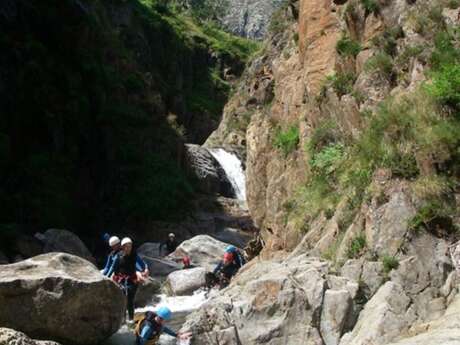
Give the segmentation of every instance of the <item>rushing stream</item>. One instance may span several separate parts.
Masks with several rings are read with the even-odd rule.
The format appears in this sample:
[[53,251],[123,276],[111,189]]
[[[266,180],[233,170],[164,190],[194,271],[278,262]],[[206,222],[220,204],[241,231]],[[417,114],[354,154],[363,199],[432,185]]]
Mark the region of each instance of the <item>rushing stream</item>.
[[[136,313],[139,313],[151,310],[153,311],[160,306],[166,306],[170,308],[173,313],[173,319],[166,325],[175,331],[180,329],[188,314],[199,308],[207,299],[205,291],[200,290],[195,292],[192,296],[173,296],[159,295],[160,301],[156,304],[143,308],[136,309]],[[118,332],[111,337],[104,345],[133,345],[135,342],[135,338],[132,329],[130,329],[125,325],[123,325]],[[188,345],[189,341],[177,341],[173,338],[163,334],[160,339],[160,345]]]
[[209,151],[213,156],[217,160],[224,170],[229,180],[232,185],[238,199],[244,201],[246,200],[246,186],[245,175],[242,164],[240,160],[236,155],[219,148],[220,149],[210,149]]

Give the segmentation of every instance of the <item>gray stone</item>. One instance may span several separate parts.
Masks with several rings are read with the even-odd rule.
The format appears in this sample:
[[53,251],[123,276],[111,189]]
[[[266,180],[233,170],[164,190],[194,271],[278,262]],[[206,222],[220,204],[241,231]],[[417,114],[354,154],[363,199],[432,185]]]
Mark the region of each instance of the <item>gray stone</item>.
[[209,271],[213,270],[222,258],[228,244],[217,240],[207,235],[198,235],[189,240],[182,242],[180,246],[176,249],[177,250],[168,256],[174,260],[181,260],[184,255],[189,256],[193,265],[203,267]]
[[204,286],[206,282],[205,279],[206,270],[201,267],[195,267],[197,268],[185,269],[173,272],[169,274],[166,283],[166,287],[169,293],[173,295],[187,295],[191,294],[196,290]]
[[33,337],[44,339],[50,339],[67,344],[85,345],[99,343],[117,331],[125,315],[125,297],[119,288],[110,280],[102,276],[95,266],[79,257],[63,253],[51,253],[38,256],[15,264],[3,265],[0,274],[0,324],[5,327],[19,330]]
[[352,332],[345,335],[341,340],[340,345],[382,345],[394,339],[398,336],[412,324],[412,320],[407,317],[406,313],[410,303],[410,298],[406,295],[401,286],[392,282],[388,282],[382,286],[366,305],[360,315],[357,323]]
[[233,189],[224,171],[220,165],[207,149],[198,145],[191,144],[187,144],[185,152],[186,166],[188,173],[192,176],[197,179],[199,188],[202,193],[209,194],[219,194],[228,197],[234,197]]
[[322,310],[320,327],[325,345],[338,345],[346,323],[346,319],[349,314],[352,307],[352,300],[348,291],[344,290],[327,290],[325,293],[323,306]]
[[7,328],[0,328],[0,345],[61,345],[56,342],[50,341],[45,341],[33,340],[23,333]]
[[137,253],[140,255],[155,258],[160,258],[161,256],[160,247],[160,243],[158,242],[145,242],[147,243],[143,243],[137,250]]
[[70,254],[78,256],[87,260],[93,263],[95,262],[95,260],[86,246],[81,240],[80,238],[73,233],[67,230],[61,229],[48,229],[44,234],[44,246],[43,250],[45,253],[56,252],[61,252]]
[[384,273],[383,268],[383,263],[375,261],[371,262],[367,261],[363,263],[363,269],[361,277],[361,281],[365,288],[365,293],[367,298],[370,299],[385,281]]

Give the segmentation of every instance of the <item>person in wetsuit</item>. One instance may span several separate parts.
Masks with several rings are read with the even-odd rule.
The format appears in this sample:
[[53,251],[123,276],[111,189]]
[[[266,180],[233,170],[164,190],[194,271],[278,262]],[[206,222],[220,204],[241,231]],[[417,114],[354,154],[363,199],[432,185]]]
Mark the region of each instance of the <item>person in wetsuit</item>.
[[223,260],[217,265],[212,273],[217,279],[219,287],[222,288],[226,287],[230,282],[233,276],[237,273],[240,268],[240,266],[236,261],[234,253],[225,252],[224,255]]
[[170,233],[168,236],[168,239],[160,244],[160,254],[161,252],[163,247],[166,247],[166,252],[165,256],[166,256],[174,252],[179,245],[179,244],[177,241],[174,233]]
[[121,242],[121,250],[114,260],[112,266],[107,273],[106,276],[110,277],[113,273],[112,279],[121,286],[127,298],[128,321],[131,323],[134,316],[134,301],[138,286],[139,281],[138,276],[135,272],[139,271],[143,273],[140,274],[144,277],[148,276],[149,272],[147,266],[141,258],[137,254],[135,249],[133,249],[133,243],[131,239],[126,236]]
[[191,333],[176,333],[172,330],[164,325],[165,321],[169,321],[172,317],[172,314],[169,308],[165,307],[161,307],[155,312],[148,311],[144,314],[138,319],[136,321],[136,326],[134,331],[136,338],[136,345],[156,345],[158,341],[161,334],[165,333],[173,337],[183,339],[187,339],[191,337]]

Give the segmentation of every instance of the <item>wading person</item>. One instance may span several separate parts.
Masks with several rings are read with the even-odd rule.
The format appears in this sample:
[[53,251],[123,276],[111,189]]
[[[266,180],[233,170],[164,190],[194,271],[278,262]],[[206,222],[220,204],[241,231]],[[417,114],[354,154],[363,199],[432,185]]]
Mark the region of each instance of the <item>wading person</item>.
[[172,314],[169,308],[165,307],[161,307],[155,312],[149,311],[139,317],[136,321],[135,333],[136,337],[136,345],[156,345],[161,334],[164,333],[180,339],[187,339],[191,337],[191,333],[176,333],[172,330],[164,325],[164,323],[172,318]]

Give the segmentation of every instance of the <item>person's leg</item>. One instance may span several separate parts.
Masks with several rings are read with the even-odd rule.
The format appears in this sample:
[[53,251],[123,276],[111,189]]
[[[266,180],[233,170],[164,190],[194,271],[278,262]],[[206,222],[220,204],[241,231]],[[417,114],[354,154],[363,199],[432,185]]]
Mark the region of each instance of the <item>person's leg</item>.
[[134,301],[137,290],[137,284],[132,283],[130,282],[128,287],[127,302],[128,318],[129,320],[133,320],[134,316]]

